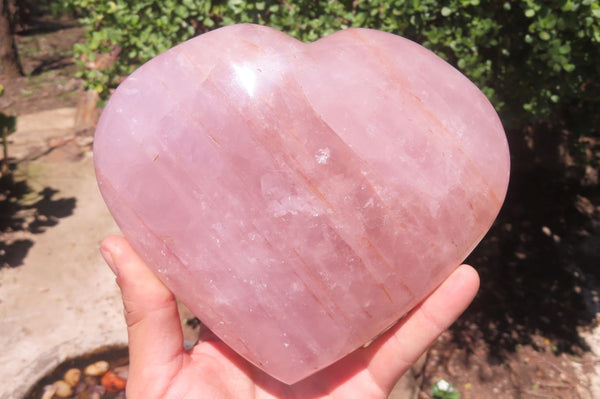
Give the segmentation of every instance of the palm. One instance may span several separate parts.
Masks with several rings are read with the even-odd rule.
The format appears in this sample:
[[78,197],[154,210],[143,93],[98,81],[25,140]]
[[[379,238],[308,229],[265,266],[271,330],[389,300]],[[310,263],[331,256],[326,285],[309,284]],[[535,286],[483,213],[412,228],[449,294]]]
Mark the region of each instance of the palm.
[[129,334],[130,372],[127,389],[127,398],[143,398],[266,398],[386,398],[396,381],[418,358],[437,337],[463,312],[475,295],[479,282],[477,274],[470,266],[462,265],[432,294],[408,315],[368,347],[359,349],[331,366],[294,385],[287,385],[274,379],[244,360],[215,337],[201,342],[190,351],[183,351],[183,338],[175,299],[165,286],[152,274],[122,237],[109,237],[102,243],[102,254],[117,275],[117,280],[122,292]]
[[[353,373],[351,368],[343,375],[326,370],[300,383],[290,386],[277,381],[241,359],[221,342],[202,342],[189,353],[182,353],[182,368],[177,371],[173,379],[165,379],[157,382],[156,386],[148,387],[141,397],[150,397],[150,392],[166,392],[159,397],[170,398],[180,398],[182,393],[191,398],[205,397],[214,398],[320,398],[324,397],[337,398],[360,397],[360,398],[385,397],[385,393],[368,373]],[[352,392],[352,396],[348,396],[348,392]]]

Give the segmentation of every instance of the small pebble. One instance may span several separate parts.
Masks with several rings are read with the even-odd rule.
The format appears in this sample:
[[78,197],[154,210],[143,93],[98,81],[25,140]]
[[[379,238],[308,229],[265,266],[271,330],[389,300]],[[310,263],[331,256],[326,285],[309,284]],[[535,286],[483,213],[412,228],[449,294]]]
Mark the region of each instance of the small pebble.
[[53,385],[56,389],[55,395],[58,397],[62,398],[66,398],[72,395],[73,393],[73,387],[66,382],[62,380],[58,380],[60,381],[56,381]]
[[54,396],[57,390],[55,386],[53,385],[48,385],[44,387],[44,391],[41,397],[41,399],[52,399]]
[[129,365],[125,365],[123,366],[119,366],[114,368],[113,371],[121,378],[127,381],[129,369]]
[[90,387],[89,391],[90,393],[90,398],[94,398],[98,397],[99,398],[106,394],[106,389],[101,385],[98,385]]
[[100,377],[90,376],[85,376],[83,379],[83,383],[84,385],[89,387],[94,386],[96,386],[100,384]]
[[101,383],[108,392],[112,393],[116,393],[120,392],[124,390],[126,386],[126,380],[120,377],[111,370],[106,373],[101,379]]
[[85,375],[94,376],[101,376],[105,374],[109,370],[110,366],[108,362],[106,361],[99,361],[89,365],[84,369],[84,373]]
[[85,396],[81,396],[81,393],[87,390],[88,385],[85,382],[85,378],[84,380],[79,382],[75,388],[75,392],[74,393],[76,398],[81,399],[86,399],[86,397]]
[[81,378],[81,370],[80,370],[76,368],[71,368],[65,372],[64,377],[63,377],[66,382],[73,387],[75,387],[79,382]]

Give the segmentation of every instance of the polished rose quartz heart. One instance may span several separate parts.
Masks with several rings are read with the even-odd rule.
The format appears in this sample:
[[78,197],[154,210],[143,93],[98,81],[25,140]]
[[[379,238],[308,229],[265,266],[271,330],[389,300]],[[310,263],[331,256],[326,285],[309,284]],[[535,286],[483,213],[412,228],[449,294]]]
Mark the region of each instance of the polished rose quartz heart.
[[439,285],[482,239],[500,209],[506,191],[509,172],[509,156],[504,132],[493,107],[469,80],[431,52],[410,41],[391,34],[362,29],[347,29],[308,45],[270,28],[253,25],[237,25],[216,30],[184,43],[149,61],[120,85],[105,108],[97,129],[94,146],[97,177],[104,199],[127,239],[167,286],[221,339],[252,363],[279,380],[292,384],[350,353],[389,327]]

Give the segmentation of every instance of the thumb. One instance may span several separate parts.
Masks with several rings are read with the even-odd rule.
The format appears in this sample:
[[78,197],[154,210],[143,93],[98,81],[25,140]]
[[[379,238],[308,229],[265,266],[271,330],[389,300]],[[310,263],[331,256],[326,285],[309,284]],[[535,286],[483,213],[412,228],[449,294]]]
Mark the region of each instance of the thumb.
[[[172,378],[181,367],[184,353],[182,330],[175,298],[168,289],[152,272],[134,251],[123,237],[111,236],[102,241],[100,252],[117,277],[117,283],[121,289],[128,332],[130,360],[130,384],[139,381],[143,384]],[[128,393],[136,387],[128,386]],[[140,387],[141,390],[149,387]]]

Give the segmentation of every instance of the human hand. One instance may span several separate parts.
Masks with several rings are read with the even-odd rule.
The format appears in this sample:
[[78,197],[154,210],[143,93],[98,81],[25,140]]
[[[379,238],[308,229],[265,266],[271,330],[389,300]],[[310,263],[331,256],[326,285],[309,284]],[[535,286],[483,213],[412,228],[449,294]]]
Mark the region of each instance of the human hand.
[[359,349],[330,366],[293,385],[287,385],[269,376],[239,356],[216,337],[201,341],[189,351],[184,350],[182,330],[175,297],[150,270],[122,237],[110,236],[101,243],[101,253],[115,274],[122,293],[129,340],[130,366],[127,388],[127,399],[210,398],[302,398],[386,398],[396,382],[426,350],[442,332],[450,326],[472,301],[479,287],[478,273],[469,265],[461,265],[427,298],[398,323],[367,347]]

